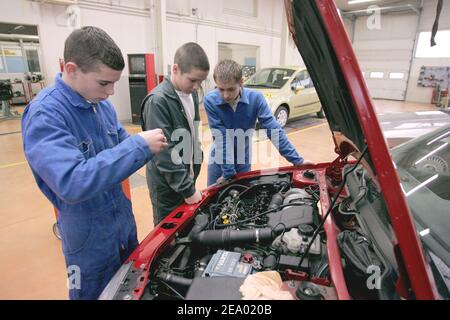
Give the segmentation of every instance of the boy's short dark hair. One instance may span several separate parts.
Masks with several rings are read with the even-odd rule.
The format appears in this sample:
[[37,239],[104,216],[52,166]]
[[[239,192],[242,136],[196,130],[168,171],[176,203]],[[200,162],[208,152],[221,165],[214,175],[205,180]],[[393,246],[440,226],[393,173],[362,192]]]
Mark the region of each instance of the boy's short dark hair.
[[178,65],[182,73],[186,73],[190,72],[192,68],[199,69],[203,71],[209,71],[210,67],[208,59],[206,54],[204,50],[198,44],[193,42],[188,42],[190,43],[186,43],[179,48],[177,50],[174,57],[174,63]]
[[226,59],[220,61],[216,66],[213,73],[213,77],[216,82],[219,81],[223,83],[235,83],[239,82],[242,78],[242,67],[236,62],[232,60]]
[[87,26],[73,31],[65,41],[64,54],[65,63],[70,62],[74,62],[84,72],[96,70],[99,62],[115,70],[123,70],[124,66],[125,66],[123,57],[120,49],[112,39],[106,32],[99,28],[91,26]]

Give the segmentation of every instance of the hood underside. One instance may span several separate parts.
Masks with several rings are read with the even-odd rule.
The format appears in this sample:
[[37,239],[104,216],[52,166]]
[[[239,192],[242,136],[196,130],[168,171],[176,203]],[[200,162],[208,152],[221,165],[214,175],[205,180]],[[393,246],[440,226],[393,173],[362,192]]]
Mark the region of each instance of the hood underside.
[[[338,154],[343,158],[347,157],[349,153],[362,151],[366,144],[365,139],[354,103],[334,49],[328,37],[315,1],[285,1],[291,12],[288,8],[288,23],[290,30],[298,49],[313,80],[336,144]],[[365,160],[372,164],[368,155]]]
[[314,83],[333,135],[337,153],[343,158],[352,155],[356,157],[363,155],[363,164],[371,169],[377,181],[384,198],[392,224],[410,280],[418,298],[429,298],[435,296],[431,272],[425,260],[421,245],[414,226],[414,221],[410,212],[388,149],[369,94],[354,52],[341,18],[333,1],[327,0],[305,0],[297,1],[285,0],[286,11],[289,29]]

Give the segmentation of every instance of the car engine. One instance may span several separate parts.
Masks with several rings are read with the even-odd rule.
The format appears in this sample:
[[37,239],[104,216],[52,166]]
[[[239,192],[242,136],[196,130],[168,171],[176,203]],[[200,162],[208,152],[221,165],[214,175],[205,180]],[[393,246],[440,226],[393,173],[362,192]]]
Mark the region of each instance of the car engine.
[[247,276],[264,271],[277,271],[283,280],[283,288],[292,293],[293,298],[312,299],[334,299],[336,294],[331,286],[326,249],[324,230],[318,230],[321,220],[318,209],[319,191],[317,186],[312,184],[302,188],[293,187],[290,173],[279,174],[240,180],[236,184],[226,185],[197,210],[195,218],[188,227],[183,229],[171,244],[157,259],[153,274],[143,298],[154,299],[241,299],[239,289]]

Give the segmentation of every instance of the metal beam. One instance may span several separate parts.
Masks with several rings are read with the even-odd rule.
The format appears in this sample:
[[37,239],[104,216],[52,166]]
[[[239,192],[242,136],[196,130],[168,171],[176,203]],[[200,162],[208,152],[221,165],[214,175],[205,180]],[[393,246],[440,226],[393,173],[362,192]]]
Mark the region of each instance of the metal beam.
[[[421,8],[411,4],[405,4],[407,5],[393,6],[379,7],[380,12],[382,13],[399,12],[414,11],[416,14],[420,14],[421,10]],[[367,9],[362,9],[364,10],[346,11],[341,11],[342,16],[360,16],[369,15],[373,13],[372,9],[369,13]]]
[[20,40],[25,41],[35,41],[39,42],[39,36],[31,35],[12,34],[0,34],[0,40],[10,40],[17,41],[19,42]]

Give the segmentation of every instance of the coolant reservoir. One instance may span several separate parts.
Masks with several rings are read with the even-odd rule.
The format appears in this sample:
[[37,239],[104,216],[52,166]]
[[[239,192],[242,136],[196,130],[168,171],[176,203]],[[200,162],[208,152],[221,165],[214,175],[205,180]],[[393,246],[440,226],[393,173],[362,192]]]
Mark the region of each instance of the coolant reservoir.
[[298,253],[300,250],[302,243],[302,237],[300,236],[297,228],[293,228],[288,232],[286,232],[283,236],[283,240],[288,250],[293,253]]

